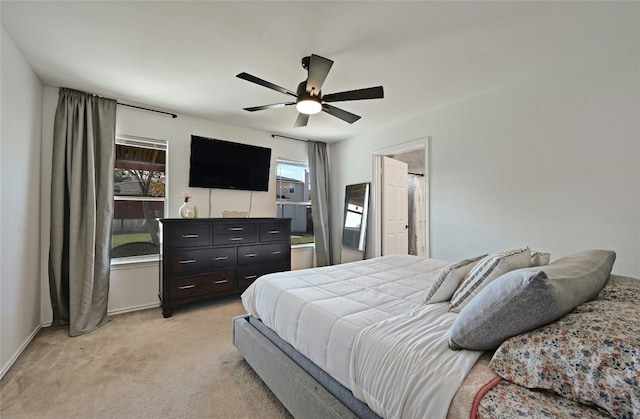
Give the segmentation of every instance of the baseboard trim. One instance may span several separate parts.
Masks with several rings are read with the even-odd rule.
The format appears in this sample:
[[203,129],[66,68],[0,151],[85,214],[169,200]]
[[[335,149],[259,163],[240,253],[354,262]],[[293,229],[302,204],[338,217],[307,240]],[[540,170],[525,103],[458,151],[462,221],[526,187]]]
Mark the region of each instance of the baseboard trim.
[[124,308],[121,308],[108,311],[107,315],[115,315],[142,310],[159,307],[159,302],[155,302],[155,303],[146,304],[142,305]]
[[24,351],[31,342],[42,328],[42,324],[36,327],[36,328],[9,360],[5,366],[3,366],[0,372],[0,379],[2,379],[6,373],[7,373]]

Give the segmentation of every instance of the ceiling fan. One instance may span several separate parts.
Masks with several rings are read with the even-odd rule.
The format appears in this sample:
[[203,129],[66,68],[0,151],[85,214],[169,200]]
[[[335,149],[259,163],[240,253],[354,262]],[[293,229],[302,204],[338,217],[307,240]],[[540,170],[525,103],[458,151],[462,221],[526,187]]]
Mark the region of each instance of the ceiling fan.
[[299,113],[293,127],[307,126],[309,115],[322,111],[352,124],[362,117],[328,104],[334,102],[384,98],[382,86],[346,91],[322,95],[321,88],[333,64],[332,60],[314,54],[302,58],[302,67],[308,71],[308,77],[298,85],[296,92],[279,86],[244,72],[237,74],[237,77],[260,85],[296,98],[294,102],[283,102],[260,106],[244,108],[243,109],[251,112],[268,109],[272,109],[295,105]]

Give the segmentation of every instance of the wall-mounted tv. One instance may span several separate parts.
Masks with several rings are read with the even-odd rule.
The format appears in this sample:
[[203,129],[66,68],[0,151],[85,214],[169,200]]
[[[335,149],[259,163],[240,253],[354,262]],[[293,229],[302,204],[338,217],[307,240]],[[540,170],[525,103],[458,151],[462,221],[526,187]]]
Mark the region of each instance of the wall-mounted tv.
[[268,191],[271,156],[271,149],[267,148],[221,140],[191,135],[191,148],[189,178],[189,187],[196,187],[245,190],[256,191]]

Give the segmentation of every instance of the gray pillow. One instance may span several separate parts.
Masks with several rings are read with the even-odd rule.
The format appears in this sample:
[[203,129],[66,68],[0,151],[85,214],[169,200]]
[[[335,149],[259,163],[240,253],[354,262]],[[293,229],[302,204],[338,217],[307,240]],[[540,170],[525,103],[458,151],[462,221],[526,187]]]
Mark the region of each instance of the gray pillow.
[[464,278],[451,298],[448,311],[459,312],[487,285],[507,272],[517,269],[531,266],[531,253],[529,247],[524,247],[516,249],[507,250],[490,254],[477,263]]
[[546,252],[535,251],[531,251],[531,267],[535,267],[549,264],[550,260],[550,253]]
[[469,259],[465,259],[459,262],[447,265],[440,270],[434,279],[425,299],[425,303],[430,304],[449,300],[463,279],[480,260],[484,258],[488,254],[486,254]]
[[497,348],[503,341],[510,337],[552,322],[565,315],[579,305],[596,297],[609,276],[616,256],[615,252],[606,250],[589,250],[559,259],[546,266],[519,269],[506,273],[489,284],[463,308],[449,331],[449,345],[451,349],[489,350]]

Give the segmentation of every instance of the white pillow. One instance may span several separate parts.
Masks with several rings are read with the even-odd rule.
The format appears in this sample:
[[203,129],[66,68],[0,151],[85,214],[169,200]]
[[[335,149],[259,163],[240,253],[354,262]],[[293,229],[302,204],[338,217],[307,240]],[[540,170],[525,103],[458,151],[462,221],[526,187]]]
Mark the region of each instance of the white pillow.
[[448,301],[454,293],[462,280],[479,261],[487,255],[486,254],[468,259],[447,265],[440,270],[436,276],[426,296],[425,303],[429,304],[439,302]]
[[550,261],[550,253],[547,252],[531,251],[531,267],[534,267],[548,265]]
[[531,263],[531,250],[527,247],[494,253],[487,256],[477,263],[469,273],[463,280],[453,295],[450,302],[449,311],[458,312],[477,294],[488,284],[500,276],[507,272],[517,269],[530,267]]

